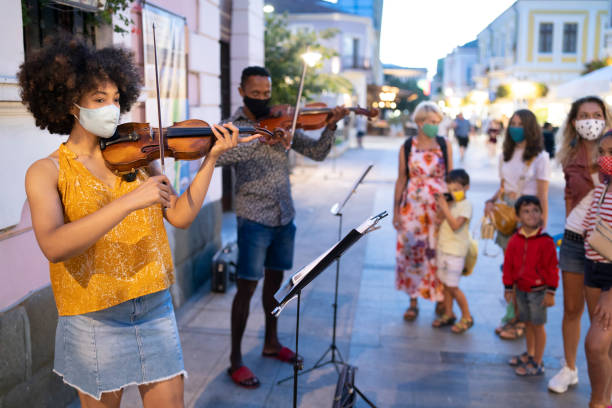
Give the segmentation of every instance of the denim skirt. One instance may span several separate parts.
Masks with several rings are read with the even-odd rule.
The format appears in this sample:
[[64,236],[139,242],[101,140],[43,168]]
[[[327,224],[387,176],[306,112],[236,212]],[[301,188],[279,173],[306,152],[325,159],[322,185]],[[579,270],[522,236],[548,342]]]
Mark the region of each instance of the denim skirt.
[[81,315],[59,317],[56,333],[54,367],[54,372],[63,377],[64,382],[82,392],[99,400],[104,392],[117,391],[129,385],[141,385],[165,380],[180,375],[186,375],[171,296],[168,289],[155,293],[139,297],[109,308]]

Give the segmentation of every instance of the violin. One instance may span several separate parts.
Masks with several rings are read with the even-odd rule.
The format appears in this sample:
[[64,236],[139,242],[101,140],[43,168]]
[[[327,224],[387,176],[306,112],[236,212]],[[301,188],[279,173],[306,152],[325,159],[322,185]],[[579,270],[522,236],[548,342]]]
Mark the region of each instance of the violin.
[[[133,173],[135,169],[146,166],[153,161],[160,158],[162,149],[164,157],[172,157],[178,160],[194,160],[204,157],[210,150],[214,144],[215,138],[210,126],[207,122],[197,119],[191,119],[174,123],[174,125],[162,129],[162,144],[160,138],[159,128],[153,128],[147,123],[128,122],[118,126],[115,133],[111,138],[105,139],[100,138],[99,143],[102,155],[108,168],[116,174],[121,175]],[[240,134],[260,134],[266,137],[274,137],[273,132],[260,127],[239,127]]]
[[[304,108],[299,109],[295,127],[307,130],[314,130],[322,128],[327,124],[327,121],[331,115],[332,108],[327,107],[326,103],[317,102],[306,104]],[[266,129],[271,132],[278,128],[289,129],[292,127],[295,110],[294,106],[286,105],[277,105],[271,107],[269,116],[260,120],[258,124],[260,128]],[[358,107],[348,107],[347,109],[359,115],[365,115],[371,120],[379,115],[379,110],[375,108],[367,109]]]
[[[99,144],[106,166],[117,175],[122,175],[127,180],[132,182],[135,178],[135,169],[149,165],[152,161],[160,159],[162,175],[165,173],[164,157],[171,157],[178,160],[195,160],[203,157],[210,151],[216,139],[210,126],[207,122],[197,119],[191,119],[179,122],[175,122],[173,126],[162,127],[156,43],[156,27],[154,22],[152,26],[155,64],[155,75],[158,119],[159,127],[154,129],[147,123],[130,122],[119,125],[111,138],[106,139],[100,138]],[[269,138],[273,137],[274,133],[263,128],[257,127],[241,127],[238,132],[249,134],[260,134]]]

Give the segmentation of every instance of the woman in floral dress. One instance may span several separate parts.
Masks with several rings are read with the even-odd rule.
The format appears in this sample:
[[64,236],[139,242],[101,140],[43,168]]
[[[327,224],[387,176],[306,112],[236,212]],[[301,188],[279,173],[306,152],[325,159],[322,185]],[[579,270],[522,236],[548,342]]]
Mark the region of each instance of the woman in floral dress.
[[[437,209],[435,195],[447,191],[444,179],[446,172],[452,169],[452,152],[450,144],[447,140],[437,137],[437,127],[442,118],[442,114],[436,104],[429,102],[421,102],[414,111],[414,120],[418,127],[418,135],[408,139],[401,148],[399,154],[399,170],[395,188],[393,225],[398,232],[396,255],[396,280],[397,288],[406,292],[410,297],[410,306],[404,314],[404,319],[411,321],[417,317],[419,310],[417,300],[419,296],[439,302],[443,301],[443,286],[436,276],[436,246],[438,222],[436,214]],[[446,150],[446,159],[443,150]]]

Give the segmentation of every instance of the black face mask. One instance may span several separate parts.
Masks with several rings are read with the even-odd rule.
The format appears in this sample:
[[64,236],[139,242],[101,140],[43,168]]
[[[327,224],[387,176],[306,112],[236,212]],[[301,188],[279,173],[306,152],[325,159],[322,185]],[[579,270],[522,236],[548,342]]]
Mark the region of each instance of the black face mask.
[[268,115],[270,111],[269,102],[270,104],[270,98],[266,99],[256,99],[245,96],[243,99],[244,104],[248,109],[256,118],[260,118]]

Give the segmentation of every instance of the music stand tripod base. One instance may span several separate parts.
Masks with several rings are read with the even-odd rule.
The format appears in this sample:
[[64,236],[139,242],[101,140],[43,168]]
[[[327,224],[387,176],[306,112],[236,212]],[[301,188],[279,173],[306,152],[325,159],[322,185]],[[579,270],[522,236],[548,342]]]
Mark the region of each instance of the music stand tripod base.
[[[378,228],[376,226],[380,220],[388,215],[386,211],[368,219],[358,227],[352,230],[338,242],[312,262],[297,272],[287,280],[285,284],[275,293],[274,297],[279,303],[272,313],[274,316],[278,317],[286,305],[292,300],[298,298],[295,337],[296,339],[295,352],[298,353],[299,348],[299,324],[301,291],[331,264],[334,260],[338,259],[341,255],[364,235]],[[299,364],[295,362],[293,378],[294,382],[293,389],[293,406],[297,408],[297,395],[298,371],[302,369]],[[353,389],[372,407],[376,406],[368,400],[357,387]],[[346,364],[342,362],[337,364]],[[283,382],[283,379],[277,383]]]

